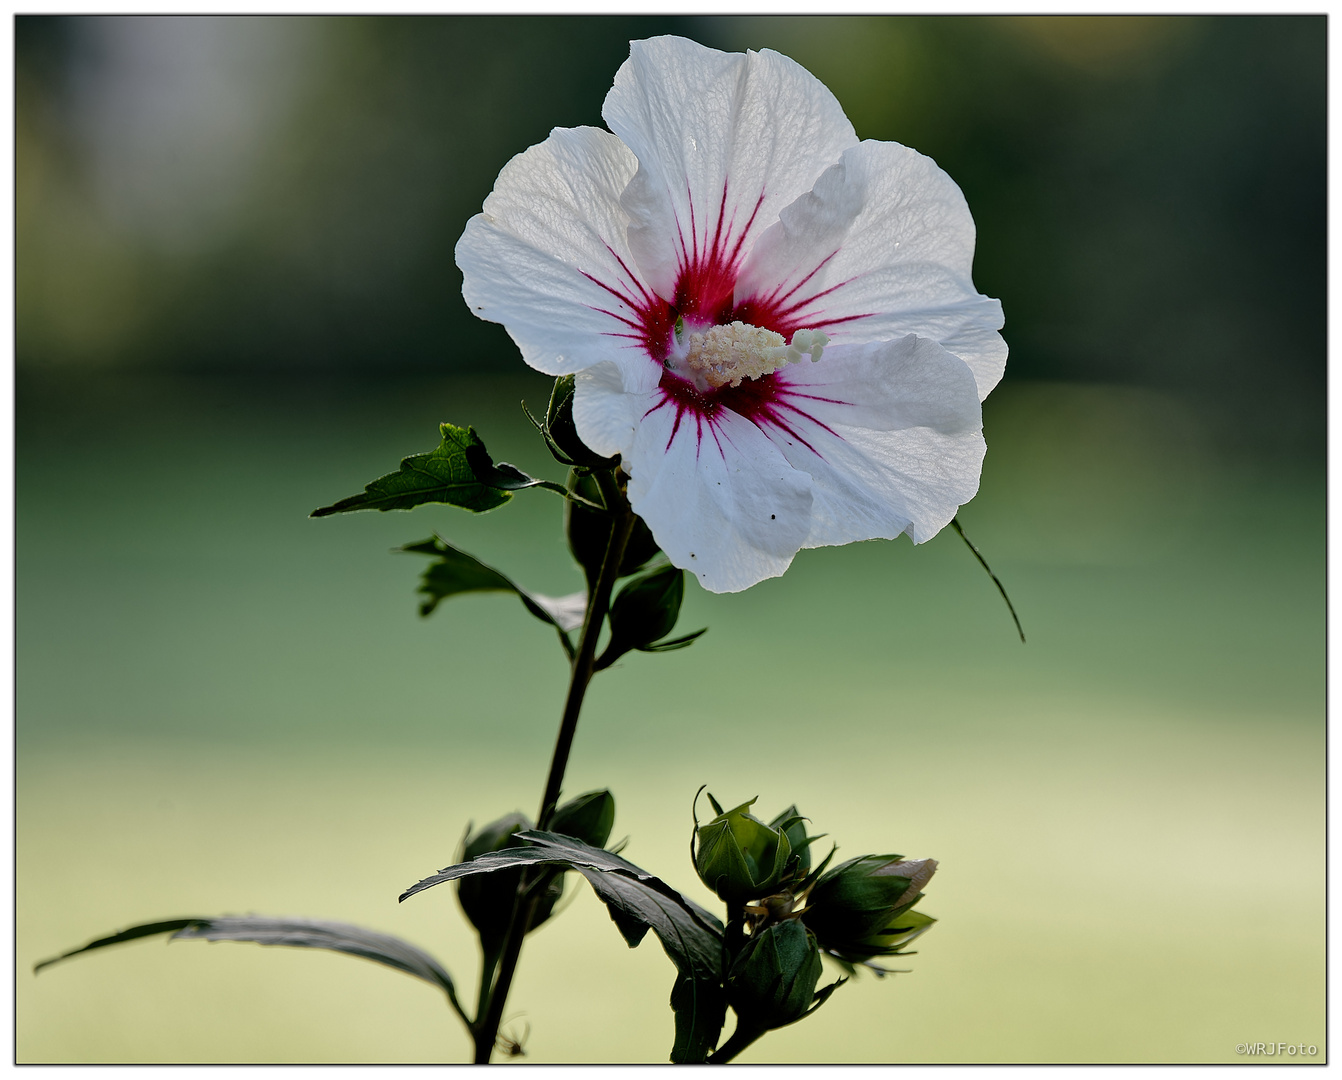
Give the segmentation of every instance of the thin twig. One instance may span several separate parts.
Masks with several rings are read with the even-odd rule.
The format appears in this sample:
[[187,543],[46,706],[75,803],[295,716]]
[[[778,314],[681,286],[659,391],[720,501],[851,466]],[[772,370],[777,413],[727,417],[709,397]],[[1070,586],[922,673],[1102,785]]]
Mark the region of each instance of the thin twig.
[[964,532],[956,517],[951,520],[951,525],[992,579],[1008,608],[1014,622],[1022,643],[1026,641],[1022,626],[1012,603],[1002,583],[991,569],[978,549]]

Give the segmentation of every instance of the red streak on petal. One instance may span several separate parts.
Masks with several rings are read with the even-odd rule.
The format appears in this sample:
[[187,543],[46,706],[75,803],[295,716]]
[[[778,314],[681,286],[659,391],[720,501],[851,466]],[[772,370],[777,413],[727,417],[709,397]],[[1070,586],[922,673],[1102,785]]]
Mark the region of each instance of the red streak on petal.
[[[733,299],[744,243],[763,205],[765,193],[761,191],[743,228],[736,228],[738,206],[729,206],[729,179],[724,179],[711,237],[706,232],[701,246],[693,194],[687,191],[690,239],[677,219],[678,273],[670,303],[653,293],[610,245],[605,245],[627,279],[613,286],[583,271],[584,276],[620,301],[629,313],[593,307],[597,311],[625,326],[632,332],[607,331],[607,336],[626,338],[643,346],[650,360],[664,366],[671,350],[677,317],[693,325],[724,325],[736,320],[779,333],[787,340],[800,329],[820,330],[871,317],[868,313],[828,318],[813,305],[850,281],[844,281],[799,300],[794,298],[838,252],[831,253],[789,289],[780,284],[769,293],[748,297],[737,305]],[[691,411],[715,430],[715,415],[721,407],[729,408],[760,426],[777,428],[799,438],[781,419],[778,409],[783,403],[776,386],[787,386],[770,376],[732,388],[701,392],[679,377],[665,373],[660,385],[678,409],[676,431],[682,412]],[[789,406],[814,422],[814,418]],[[789,391],[788,396],[806,397]],[[697,436],[702,441],[702,423]]]
[[739,258],[742,246],[747,235],[756,218],[764,200],[765,194],[761,191],[751,215],[742,231],[738,234],[736,243],[729,259],[734,262]]
[[696,419],[698,444],[703,442],[703,425],[707,424],[716,441],[724,410],[729,410],[754,424],[764,433],[780,432],[819,456],[819,452],[795,427],[798,418],[808,421],[836,438],[843,437],[792,400],[813,400],[836,404],[847,404],[842,401],[802,393],[776,374],[767,375],[755,380],[746,380],[736,387],[700,390],[695,384],[667,371],[658,384],[662,399],[646,412],[646,416],[669,403],[676,411],[676,419],[667,446],[668,451],[680,428],[683,417],[688,413]]
[[719,202],[719,209],[711,240],[706,233],[704,246],[701,252],[695,227],[696,217],[692,196],[690,200],[691,223],[693,234],[693,256],[682,262],[677,278],[672,302],[678,313],[693,323],[722,324],[732,321],[732,297],[741,263],[741,251],[746,237],[757,216],[764,199],[761,193],[744,228],[737,232],[735,207],[728,215],[729,180],[724,180]]
[[591,309],[596,311],[620,322],[633,329],[640,329],[640,324],[633,320],[604,308],[599,308],[593,307]]
[[585,271],[579,270],[580,273],[589,280],[615,297],[628,307],[636,309],[639,303],[625,293],[614,287],[602,281],[593,275]]
[[[809,281],[838,253],[838,248],[823,259],[817,266],[785,293],[780,294],[778,290],[768,296],[767,302],[774,305],[782,303],[790,298]],[[780,284],[779,289],[783,288]]]
[[621,256],[608,244],[604,245],[613,258],[617,261],[632,285],[641,295],[645,303],[653,301],[653,296],[640,280],[629,268]]

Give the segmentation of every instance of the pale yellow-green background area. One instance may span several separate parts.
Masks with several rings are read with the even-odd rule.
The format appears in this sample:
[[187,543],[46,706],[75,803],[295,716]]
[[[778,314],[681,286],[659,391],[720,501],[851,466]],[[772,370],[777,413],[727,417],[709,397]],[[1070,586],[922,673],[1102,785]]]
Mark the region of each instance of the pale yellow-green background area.
[[[992,585],[954,535],[802,553],[786,576],[731,597],[688,588],[681,630],[710,629],[691,649],[662,656],[633,655],[593,684],[565,787],[614,789],[627,857],[712,905],[688,863],[691,796],[705,782],[725,802],[757,796],[766,817],[792,801],[848,855],[888,850],[942,861],[922,906],[940,919],[900,976],[856,979],[812,1018],[760,1041],[741,1061],[962,1062],[1231,1062],[1244,1041],[1324,1043],[1324,489],[1321,471],[1217,457],[1185,403],[1140,389],[1008,382],[987,403],[984,490],[961,518],[1012,592],[1030,640],[1021,647]],[[437,531],[534,588],[558,594],[578,585],[561,545],[558,501],[539,491],[479,519],[445,508],[314,521],[303,516],[433,442],[435,421],[475,422],[498,456],[558,477],[514,408],[519,396],[543,402],[544,380],[379,381],[351,395],[317,383],[125,377],[42,384],[25,398],[18,469],[17,1055],[21,1062],[454,1062],[468,1058],[469,1040],[436,991],[400,973],[332,953],[150,939],[78,958],[33,977],[32,963],[130,923],[185,915],[251,912],[348,920],[402,936],[437,955],[472,999],[478,956],[448,886],[397,904],[400,890],[451,861],[464,823],[536,806],[565,684],[565,664],[551,633],[505,595],[457,598],[421,621],[412,594],[421,561],[387,550]],[[630,951],[582,881],[570,907],[528,940],[505,1028],[526,1038],[527,1062],[665,1061],[671,1041],[671,965],[652,936]]]

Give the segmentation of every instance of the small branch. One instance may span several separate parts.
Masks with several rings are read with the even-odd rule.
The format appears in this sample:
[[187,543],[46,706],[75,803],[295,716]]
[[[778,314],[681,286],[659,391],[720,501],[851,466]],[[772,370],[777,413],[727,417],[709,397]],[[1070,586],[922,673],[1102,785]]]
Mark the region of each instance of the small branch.
[[965,534],[956,517],[951,520],[951,525],[970,550],[993,581],[1006,604],[1013,619],[1022,644],[1026,642],[1022,626],[1012,603],[1003,585],[972,541]]
[[726,1043],[707,1059],[707,1064],[724,1064],[729,1062],[737,1055],[762,1036],[768,1032],[766,1028],[745,1025],[738,1016],[738,1023],[733,1033]]
[[496,949],[488,951],[484,950],[482,942],[482,964],[476,1011],[476,1022],[469,1025],[473,1036],[475,1032],[475,1024],[484,1016],[487,1009],[490,991],[492,987],[500,958],[500,950]]

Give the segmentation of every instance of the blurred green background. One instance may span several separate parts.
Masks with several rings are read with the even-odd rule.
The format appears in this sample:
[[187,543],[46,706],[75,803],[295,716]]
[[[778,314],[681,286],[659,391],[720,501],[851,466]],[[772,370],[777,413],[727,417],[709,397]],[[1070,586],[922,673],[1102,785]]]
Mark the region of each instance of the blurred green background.
[[[430,988],[339,955],[157,941],[109,950],[32,977],[31,963],[115,928],[156,917],[250,911],[358,921],[420,943],[472,986],[476,950],[447,888],[396,904],[401,889],[451,860],[464,824],[535,807],[556,725],[566,668],[551,633],[504,596],[459,598],[425,621],[415,615],[416,558],[386,551],[436,530],[542,592],[576,589],[553,497],[533,492],[480,519],[442,508],[314,522],[304,516],[433,443],[438,420],[475,424],[498,456],[559,479],[516,406],[547,396],[500,329],[469,318],[450,250],[504,162],[555,127],[599,123],[600,102],[632,38],[673,31],[724,49],[772,47],[791,55],[833,88],[862,137],[899,140],[933,156],[963,187],[979,227],[976,285],[1005,303],[1009,376],[984,406],[989,451],[980,495],[960,517],[1011,591],[1031,640],[1022,648],[990,583],[955,537],[803,552],[787,575],[732,597],[689,590],[681,626],[711,630],[688,651],[628,658],[593,686],[567,788],[613,787],[629,857],[709,904],[686,858],[691,797],[700,784],[771,813],[793,801],[849,855],[893,849],[942,861],[923,907],[941,919],[903,976],[859,980],[814,1017],[755,1044],[743,1062],[1233,1061],[1245,1041],[1324,1044],[1325,20],[1316,18],[212,18],[17,19],[17,1053],[21,1062],[460,1061],[467,1037]],[[508,1022],[534,1062],[666,1060],[672,968],[654,942],[629,951],[583,884],[568,911],[528,940]]]

